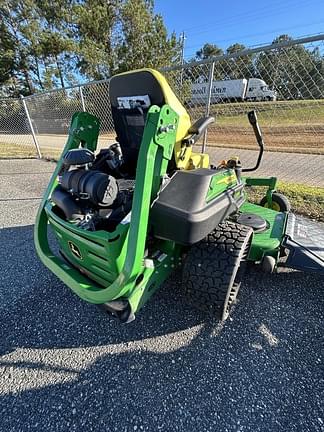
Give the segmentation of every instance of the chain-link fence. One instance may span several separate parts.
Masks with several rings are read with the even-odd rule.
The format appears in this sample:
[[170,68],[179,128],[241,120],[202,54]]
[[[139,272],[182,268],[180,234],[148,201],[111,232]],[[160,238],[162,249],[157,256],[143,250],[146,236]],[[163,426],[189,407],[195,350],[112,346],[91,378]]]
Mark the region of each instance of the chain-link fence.
[[[193,121],[204,115],[212,115],[217,119],[204,138],[213,162],[238,153],[244,164],[252,165],[256,156],[256,145],[251,126],[248,124],[247,113],[256,109],[267,148],[262,169],[258,173],[262,175],[274,175],[290,181],[324,186],[323,172],[324,158],[324,35],[295,40],[287,40],[266,46],[232,53],[195,63],[166,68],[162,71],[179,98],[186,107]],[[85,110],[99,117],[101,122],[100,146],[106,146],[114,140],[115,136],[109,101],[109,80],[39,94],[27,97],[23,100],[0,100],[0,157],[4,154],[8,156],[37,154],[37,144],[43,157],[58,157],[65,143],[72,114],[76,111]]]
[[25,110],[23,101],[19,99],[0,99],[0,156],[15,158],[24,155],[27,157],[31,157],[36,154],[35,147]]
[[256,159],[256,143],[253,131],[248,121],[247,112],[256,109],[266,145],[266,152],[261,169],[257,171],[257,175],[274,175],[288,181],[324,186],[323,166],[324,156],[324,35],[301,39],[297,41],[285,41],[265,47],[247,50],[216,57],[214,59],[165,69],[164,73],[194,120],[206,114],[214,116],[216,121],[209,129],[204,138],[214,161],[233,155],[239,155],[244,166],[252,166]]

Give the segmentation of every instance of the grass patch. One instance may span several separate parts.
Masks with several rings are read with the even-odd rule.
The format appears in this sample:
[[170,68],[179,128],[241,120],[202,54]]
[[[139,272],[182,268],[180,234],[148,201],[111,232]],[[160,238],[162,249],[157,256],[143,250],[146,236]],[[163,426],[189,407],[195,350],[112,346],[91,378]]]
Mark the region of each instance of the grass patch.
[[41,150],[42,154],[42,158],[48,160],[56,162],[58,161],[62,153],[62,150],[58,149],[54,149],[46,148]]
[[[289,199],[294,213],[303,215],[312,219],[319,221],[324,222],[324,188],[319,188],[279,181],[277,185],[277,191],[285,195]],[[250,201],[254,203],[259,203],[261,199],[265,194],[266,188],[254,187],[246,189]]]
[[[37,158],[38,156],[35,147],[31,146],[27,146],[5,143],[0,143],[0,159],[21,158]],[[45,148],[41,149],[42,153],[42,157],[46,159],[51,159],[58,160],[61,154],[61,150],[53,148]]]
[[[317,125],[322,127],[324,120],[324,100],[297,100],[293,101],[256,102],[245,102],[212,104],[210,108],[211,115],[215,115],[217,119],[217,123],[222,126],[242,127],[248,125],[246,113],[251,110],[256,110],[261,127],[272,126],[270,127]],[[189,111],[195,118],[203,113],[204,107],[192,107]]]
[[284,102],[251,103],[244,105],[237,106],[233,105],[226,108],[215,108],[215,114],[218,115],[219,124],[231,126],[241,126],[248,123],[246,117],[246,112],[254,108],[257,112],[260,123],[263,127],[269,126],[273,127],[294,126],[317,125],[322,126],[324,119],[324,101],[291,101],[289,102]]
[[4,143],[0,143],[0,158],[28,158],[37,157],[37,154],[35,148],[31,146],[23,146],[12,144]]

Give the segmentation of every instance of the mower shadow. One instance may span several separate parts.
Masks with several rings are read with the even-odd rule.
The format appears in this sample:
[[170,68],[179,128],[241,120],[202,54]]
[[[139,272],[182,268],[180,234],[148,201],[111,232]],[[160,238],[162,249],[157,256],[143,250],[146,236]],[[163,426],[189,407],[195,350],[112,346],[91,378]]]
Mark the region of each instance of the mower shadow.
[[0,230],[1,244],[6,244],[5,256],[1,256],[2,275],[0,294],[2,311],[0,321],[3,380],[0,410],[3,414],[1,431],[27,430],[68,431],[136,430],[163,431],[251,430],[258,431],[319,430],[314,423],[318,417],[319,387],[321,371],[317,362],[323,306],[319,301],[323,279],[300,273],[283,273],[267,276],[250,268],[241,293],[240,300],[230,320],[223,326],[206,320],[203,316],[184,304],[176,278],[171,278],[141,312],[132,324],[122,325],[94,307],[80,300],[41,265],[32,246],[32,226]]
[[166,284],[161,291],[138,315],[135,321],[129,325],[123,325],[95,306],[82,301],[41,264],[37,256],[33,244],[33,226],[24,226],[4,229],[0,230],[0,241],[5,247],[0,258],[1,271],[2,275],[0,283],[0,326],[3,335],[0,345],[0,352],[5,353],[21,347],[36,348],[55,348],[88,347],[127,342],[170,333],[196,325],[203,321],[203,316],[196,312],[192,313],[191,309],[184,304],[176,281]]
[[[166,335],[198,326],[203,326],[205,333],[221,333],[223,326],[206,318],[203,314],[186,305],[177,275],[173,275],[137,316],[134,322],[124,326],[95,306],[82,301],[75,295],[40,263],[33,248],[33,226],[0,229],[1,244],[6,244],[5,256],[1,258],[3,275],[0,287],[0,327],[3,331],[0,352],[4,353],[20,347],[37,348],[50,348],[93,347],[140,340]],[[287,272],[266,276],[252,267],[248,271],[240,293],[238,304],[232,314],[233,322],[229,319],[225,324],[226,332],[235,332],[235,323],[244,321],[246,325],[254,327],[265,320],[287,318],[280,317],[275,309],[295,305],[295,298],[302,298],[307,302],[313,291],[317,291],[323,280],[317,276],[295,272]],[[294,307],[302,308],[300,301]]]

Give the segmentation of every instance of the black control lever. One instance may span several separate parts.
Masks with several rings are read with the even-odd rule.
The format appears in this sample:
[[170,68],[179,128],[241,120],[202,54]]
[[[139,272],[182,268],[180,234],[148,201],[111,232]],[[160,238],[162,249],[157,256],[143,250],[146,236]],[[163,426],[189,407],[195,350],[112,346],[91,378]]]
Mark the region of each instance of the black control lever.
[[264,143],[261,131],[258,122],[256,112],[255,110],[248,112],[248,120],[252,127],[258,144],[260,149],[259,152],[258,158],[256,164],[253,168],[246,168],[242,169],[242,172],[249,172],[257,170],[259,168],[262,158],[264,150]]

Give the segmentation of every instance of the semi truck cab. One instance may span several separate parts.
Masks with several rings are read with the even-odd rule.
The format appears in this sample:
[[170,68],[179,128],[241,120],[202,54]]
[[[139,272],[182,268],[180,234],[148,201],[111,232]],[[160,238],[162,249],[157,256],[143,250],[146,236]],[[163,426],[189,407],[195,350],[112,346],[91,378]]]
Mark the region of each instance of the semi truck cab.
[[256,101],[266,101],[264,100],[272,101],[276,100],[276,93],[274,90],[270,90],[267,84],[261,79],[256,78],[252,78],[248,80],[248,82],[245,99],[247,100]]

